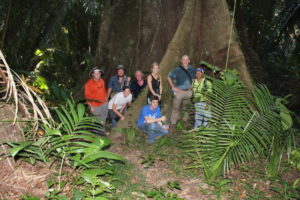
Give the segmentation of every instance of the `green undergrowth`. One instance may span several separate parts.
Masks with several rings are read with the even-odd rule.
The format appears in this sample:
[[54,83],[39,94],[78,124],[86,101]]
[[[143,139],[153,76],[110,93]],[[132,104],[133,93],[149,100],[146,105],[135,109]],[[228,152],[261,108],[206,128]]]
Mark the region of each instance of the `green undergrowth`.
[[115,184],[116,188],[118,188],[115,195],[116,199],[134,199],[143,189],[148,188],[145,177],[141,175],[141,173],[133,164],[127,163],[126,165],[118,164],[120,165],[115,165],[113,171],[115,172],[113,178],[112,176],[111,181]]
[[[114,188],[105,197],[106,199],[125,200],[137,199],[146,200],[154,199],[161,200],[182,200],[176,193],[180,193],[182,186],[182,180],[186,180],[192,178],[201,178],[198,171],[191,169],[187,169],[189,160],[181,154],[180,149],[181,140],[184,133],[172,133],[167,136],[161,138],[151,145],[146,143],[146,137],[139,132],[135,137],[135,142],[130,144],[125,139],[123,145],[124,151],[137,150],[142,152],[139,162],[143,167],[141,168],[127,161],[125,164],[112,162],[100,162],[99,164],[103,170],[111,171],[111,174],[104,175],[101,179],[112,184]],[[267,160],[262,159],[261,158],[233,169],[226,177],[220,177],[213,181],[204,181],[203,185],[199,186],[199,194],[205,199],[258,199],[300,199],[299,190],[292,187],[293,181],[283,179],[290,172],[290,166],[288,162],[283,162],[282,168],[276,177],[270,178],[265,175],[265,169],[261,167]],[[149,185],[142,171],[151,169],[159,162],[164,162],[168,170],[175,176],[178,181],[170,182],[162,186]],[[28,195],[23,195],[22,199],[26,200],[39,198]],[[67,174],[64,176],[70,177],[68,181],[76,187],[75,181],[73,175],[73,179]],[[59,194],[53,195],[48,199],[65,199],[59,198]],[[289,176],[295,176],[298,174],[291,174]]]
[[[163,162],[166,167],[177,181],[171,183],[169,182],[161,187],[147,185],[147,181],[143,175],[142,171],[132,164],[126,164],[126,167],[120,165],[118,178],[119,180],[119,186],[118,197],[121,199],[145,199],[141,195],[141,190],[148,199],[180,199],[176,193],[180,193],[182,180],[193,179],[203,179],[203,185],[199,186],[199,195],[206,199],[284,199],[300,199],[299,188],[293,186],[293,180],[285,180],[286,173],[290,172],[291,166],[286,159],[283,163],[279,171],[277,176],[271,178],[266,175],[264,166],[267,161],[265,158],[258,158],[255,160],[241,165],[233,169],[230,173],[223,177],[220,177],[215,180],[209,181],[204,179],[203,171],[187,168],[192,160],[183,154],[180,147],[185,134],[184,131],[179,131],[160,138],[153,144],[146,143],[146,136],[138,130],[133,141],[124,140],[123,147],[125,152],[135,150],[142,152],[138,162],[143,168],[143,170],[148,170],[156,166],[157,163]],[[179,189],[170,190],[170,186],[178,187]],[[290,176],[297,176],[300,174],[296,172]]]
[[143,154],[140,158],[139,161],[145,168],[149,168],[157,162],[163,162],[167,164],[166,167],[175,174],[179,177],[193,177],[198,176],[197,171],[192,169],[190,170],[186,170],[189,162],[193,162],[181,152],[180,147],[183,133],[177,132],[172,132],[165,136],[158,138],[154,144],[148,144],[146,141],[146,135],[138,131],[138,133],[135,138],[135,142],[129,144],[128,148],[132,148],[143,152]]
[[[213,80],[213,92],[209,94],[212,117],[209,122],[209,127],[202,127],[192,131],[193,119],[184,124],[181,120],[172,132],[165,136],[157,139],[154,144],[148,144],[146,135],[132,127],[112,130],[123,135],[122,140],[115,143],[104,136],[96,136],[95,133],[102,134],[104,130],[102,124],[91,117],[85,115],[85,106],[79,103],[76,108],[70,101],[67,107],[62,107],[55,111],[59,120],[53,127],[44,127],[45,134],[35,139],[19,143],[11,142],[6,142],[11,148],[11,157],[26,160],[33,164],[38,161],[44,163],[50,168],[57,164],[55,179],[48,181],[48,191],[45,195],[45,199],[66,199],[70,197],[75,200],[86,199],[96,199],[100,200],[111,199],[145,199],[178,200],[181,192],[186,194],[187,187],[192,187],[192,195],[199,196],[203,199],[300,199],[299,190],[300,151],[297,142],[299,131],[293,128],[292,113],[284,106],[287,102],[286,98],[279,98],[272,95],[264,85],[257,86],[253,91],[249,91],[239,80],[236,73],[227,70],[220,73],[222,80]],[[77,172],[69,176],[63,169],[65,165]],[[114,154],[107,150],[112,146],[122,155]],[[63,191],[66,184],[73,191]],[[185,113],[194,113],[192,109],[186,108]],[[129,159],[127,162],[122,156]],[[194,116],[189,114],[191,120]],[[152,172],[157,173],[152,177]],[[26,196],[22,199],[30,199]]]

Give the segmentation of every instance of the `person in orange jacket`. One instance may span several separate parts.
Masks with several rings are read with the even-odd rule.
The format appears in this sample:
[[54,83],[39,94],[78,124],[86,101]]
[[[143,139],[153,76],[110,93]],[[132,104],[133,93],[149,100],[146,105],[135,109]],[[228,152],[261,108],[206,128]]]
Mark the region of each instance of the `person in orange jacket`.
[[106,120],[108,113],[108,109],[107,96],[105,84],[104,80],[100,77],[103,75],[103,70],[100,69],[95,67],[90,71],[89,75],[91,78],[86,82],[85,87],[85,97],[89,106],[91,113],[103,121],[103,125],[105,125]]

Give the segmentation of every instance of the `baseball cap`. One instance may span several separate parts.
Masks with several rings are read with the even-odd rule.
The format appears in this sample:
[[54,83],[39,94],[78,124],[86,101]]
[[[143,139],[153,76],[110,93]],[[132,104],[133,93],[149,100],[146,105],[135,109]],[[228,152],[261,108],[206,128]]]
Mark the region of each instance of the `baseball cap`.
[[116,68],[117,70],[122,69],[124,70],[124,66],[122,64],[118,64]]

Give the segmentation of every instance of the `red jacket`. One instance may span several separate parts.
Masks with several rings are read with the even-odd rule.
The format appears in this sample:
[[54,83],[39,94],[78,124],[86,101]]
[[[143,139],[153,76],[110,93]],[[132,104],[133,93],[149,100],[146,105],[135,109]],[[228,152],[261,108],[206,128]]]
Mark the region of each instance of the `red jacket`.
[[85,85],[85,98],[88,99],[93,100],[97,100],[101,102],[91,101],[86,101],[92,106],[99,106],[105,103],[106,101],[107,94],[106,93],[105,83],[103,79],[96,80],[92,79],[89,79]]

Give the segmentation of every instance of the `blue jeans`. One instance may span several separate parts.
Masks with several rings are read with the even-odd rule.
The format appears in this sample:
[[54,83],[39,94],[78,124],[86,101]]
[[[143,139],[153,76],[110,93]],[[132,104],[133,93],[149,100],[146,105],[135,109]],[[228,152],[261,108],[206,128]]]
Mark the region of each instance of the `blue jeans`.
[[205,102],[198,102],[196,103],[195,104],[195,123],[194,128],[197,128],[201,126],[207,127],[208,125],[208,121],[211,117],[211,113],[210,106]]
[[[111,109],[108,110],[108,115],[111,120],[111,128],[112,128],[116,127],[117,123],[119,120],[120,119],[118,115]],[[119,112],[121,111],[119,110],[118,110]]]
[[154,143],[156,138],[157,137],[162,136],[168,134],[168,130],[163,128],[160,124],[153,122],[155,123],[145,123],[138,127],[144,132],[147,133],[148,137],[148,143]]
[[[112,109],[109,109],[108,112],[108,116],[111,120],[111,128],[113,128],[117,126],[117,122],[118,122],[120,118],[119,117]],[[123,114],[126,112],[127,108],[128,107],[125,107],[122,113]],[[118,110],[119,112],[121,111],[119,110]]]

